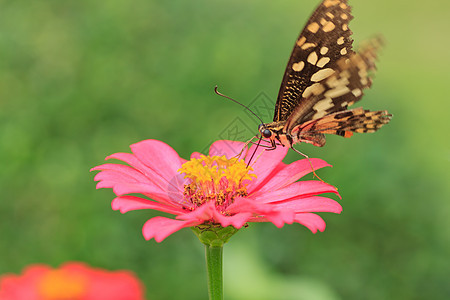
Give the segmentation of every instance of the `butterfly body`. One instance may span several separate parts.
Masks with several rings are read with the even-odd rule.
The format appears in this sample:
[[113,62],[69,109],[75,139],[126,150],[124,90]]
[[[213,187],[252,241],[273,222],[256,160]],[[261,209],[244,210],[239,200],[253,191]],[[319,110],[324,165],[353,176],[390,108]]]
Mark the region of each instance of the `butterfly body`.
[[375,69],[376,54],[381,45],[381,38],[374,38],[356,52],[352,50],[351,31],[348,24],[352,18],[351,9],[346,0],[324,0],[317,8],[310,18],[296,41],[285,71],[277,100],[273,122],[261,124],[258,129],[262,137],[269,140],[273,149],[280,145],[290,147],[301,142],[308,143],[318,146],[324,146],[326,141],[325,134],[333,134],[349,138],[355,133],[373,132],[390,121],[392,115],[385,111],[371,111],[360,108],[347,108],[362,98],[364,90],[370,87],[372,82],[372,74]]

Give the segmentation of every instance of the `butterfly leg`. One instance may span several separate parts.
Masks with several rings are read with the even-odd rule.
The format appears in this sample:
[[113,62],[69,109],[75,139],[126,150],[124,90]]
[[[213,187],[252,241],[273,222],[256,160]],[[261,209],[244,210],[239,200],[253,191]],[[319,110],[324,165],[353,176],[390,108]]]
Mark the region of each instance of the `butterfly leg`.
[[247,150],[248,145],[250,144],[254,144],[253,139],[258,137],[256,135],[253,137],[245,143],[243,147],[239,153],[234,157],[239,158],[240,158],[240,157],[244,151],[246,148]]
[[315,170],[308,155],[305,154],[299,151],[292,146],[291,147],[292,151],[293,150],[297,153],[301,155],[307,159],[309,163],[312,170],[314,176],[321,181],[325,183],[325,181],[320,178],[315,172]]
[[[277,145],[275,141],[271,140],[270,141],[271,145],[262,145],[258,143],[260,142],[256,143],[252,142],[252,144],[257,144],[257,148],[258,147],[266,148],[263,150],[267,151],[271,151],[276,149],[277,147]],[[281,144],[277,144],[282,146],[284,145]],[[266,142],[268,141],[264,140],[262,140]]]
[[[249,167],[252,160],[259,146],[260,146],[267,149],[264,149],[264,152],[276,149],[276,143],[274,140],[270,140],[271,144],[271,146],[263,145],[260,144],[263,137],[261,136],[256,144],[256,147],[251,157],[247,164],[247,167]],[[258,155],[257,159],[264,153],[262,152]]]
[[[277,144],[275,140],[270,140],[271,144],[271,146],[266,147],[265,151],[271,151],[276,149],[277,148]],[[284,145],[280,144],[278,145],[280,145],[284,147]]]
[[[273,144],[269,145],[261,145],[258,141],[258,143],[253,141],[253,139],[258,138],[258,136],[254,136],[244,144],[244,145],[240,152],[235,156],[233,157],[239,158],[247,147],[248,147],[249,144],[258,145],[258,147],[267,148],[264,150],[269,151],[276,149],[277,145],[276,143],[272,141],[271,143]],[[279,145],[281,145],[280,143]]]
[[[275,150],[277,146],[283,146],[282,144],[276,143],[273,145],[274,144],[268,145],[259,145],[259,147],[266,148],[265,150],[268,151]],[[258,143],[252,142],[250,143],[255,145]],[[262,140],[266,142],[268,141],[264,140]]]
[[[268,151],[275,150],[276,148],[276,146],[281,146],[283,145],[281,144],[276,144],[276,145],[275,147],[271,145],[260,145],[260,147],[265,148],[267,148],[264,150]],[[251,144],[255,145],[258,143],[252,142],[251,143]]]

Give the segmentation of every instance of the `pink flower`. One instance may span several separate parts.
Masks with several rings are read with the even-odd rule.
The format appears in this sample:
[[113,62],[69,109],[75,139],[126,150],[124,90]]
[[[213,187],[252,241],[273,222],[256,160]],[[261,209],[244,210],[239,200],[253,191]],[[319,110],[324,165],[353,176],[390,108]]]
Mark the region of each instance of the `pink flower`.
[[82,300],[96,300],[100,299],[119,300],[127,299],[130,300],[144,300],[144,290],[143,286],[133,273],[126,271],[119,271],[111,272],[100,269],[92,268],[82,263],[74,262],[69,262],[57,269],[53,269],[48,266],[41,264],[30,265],[24,270],[22,275],[7,274],[0,277],[0,299],[9,300],[54,300],[59,299]]
[[[244,143],[231,141],[217,141],[211,145],[208,157],[198,153],[193,153],[189,161],[179,157],[175,150],[163,142],[155,140],[145,140],[131,145],[132,153],[117,153],[109,156],[105,159],[118,159],[130,165],[108,163],[93,168],[92,170],[102,170],[95,177],[97,188],[112,188],[117,197],[112,201],[112,208],[123,213],[140,209],[152,209],[175,215],[175,219],[160,216],[149,219],[143,226],[143,234],[146,240],[153,238],[159,243],[173,233],[185,227],[197,226],[201,224],[219,224],[224,227],[231,226],[239,229],[248,222],[272,222],[276,227],[281,227],[285,224],[299,223],[309,228],[313,233],[325,230],[325,223],[322,218],[312,212],[326,212],[341,213],[342,207],[334,200],[316,195],[326,193],[334,193],[338,195],[336,188],[323,182],[314,180],[306,181],[296,181],[312,171],[309,160],[303,159],[287,165],[282,161],[287,152],[286,148],[280,147],[272,151],[266,151],[261,146],[257,151],[251,167],[247,168],[246,164],[254,150],[255,146],[243,149]],[[325,161],[318,159],[310,159],[315,170],[329,165]],[[242,161],[236,157],[243,150]],[[142,197],[129,195],[141,193]]]

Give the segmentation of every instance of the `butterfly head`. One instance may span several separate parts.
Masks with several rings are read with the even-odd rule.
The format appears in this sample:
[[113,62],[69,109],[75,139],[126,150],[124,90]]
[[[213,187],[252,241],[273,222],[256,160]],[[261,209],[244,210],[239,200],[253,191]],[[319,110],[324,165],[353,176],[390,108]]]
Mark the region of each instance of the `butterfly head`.
[[273,132],[269,129],[267,128],[265,124],[260,124],[258,129],[262,136],[263,137],[267,139],[271,139],[272,135],[273,137]]

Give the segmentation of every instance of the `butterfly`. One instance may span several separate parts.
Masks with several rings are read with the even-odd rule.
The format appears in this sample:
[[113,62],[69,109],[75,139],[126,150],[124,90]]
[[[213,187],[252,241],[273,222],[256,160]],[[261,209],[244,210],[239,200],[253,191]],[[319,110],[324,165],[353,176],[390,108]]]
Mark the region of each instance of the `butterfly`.
[[346,0],[324,0],[314,12],[296,41],[284,74],[275,107],[273,122],[260,124],[258,130],[262,138],[268,139],[271,145],[266,146],[269,150],[274,149],[278,146],[287,146],[307,158],[307,156],[294,148],[293,145],[302,142],[321,147],[325,145],[326,139],[325,134],[332,134],[349,138],[355,133],[374,132],[390,121],[392,116],[386,110],[378,111],[371,111],[360,108],[348,108],[362,98],[364,90],[370,87],[372,83],[372,73],[376,69],[375,64],[377,53],[382,44],[382,40],[378,37],[369,41],[356,52],[352,50],[352,33],[348,25],[352,18],[351,9]]

